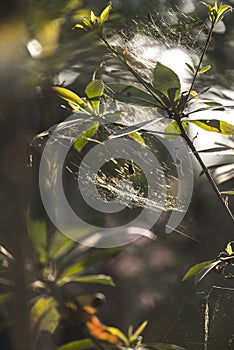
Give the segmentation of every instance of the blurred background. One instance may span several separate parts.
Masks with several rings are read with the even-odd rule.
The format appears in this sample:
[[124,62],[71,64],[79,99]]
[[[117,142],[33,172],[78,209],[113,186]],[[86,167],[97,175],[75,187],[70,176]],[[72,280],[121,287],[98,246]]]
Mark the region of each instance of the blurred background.
[[[1,166],[0,175],[1,216],[0,241],[14,256],[18,263],[14,274],[16,296],[11,310],[0,307],[0,325],[1,349],[31,349],[26,335],[29,331],[27,297],[24,268],[31,253],[28,241],[25,217],[30,202],[35,217],[46,217],[39,196],[38,179],[38,168],[43,145],[34,143],[32,152],[30,145],[35,136],[67,118],[71,112],[60,107],[61,102],[51,89],[51,85],[62,85],[82,95],[94,72],[103,62],[108,62],[98,70],[97,75],[107,82],[116,82],[122,78],[128,81],[132,78],[123,71],[93,35],[72,29],[80,17],[89,15],[91,9],[98,15],[107,5],[107,1],[52,0],[48,2],[44,0],[36,1],[13,0],[0,2],[0,151]],[[234,349],[234,326],[233,319],[234,303],[232,290],[214,290],[207,294],[213,285],[234,288],[232,280],[224,281],[221,275],[212,274],[199,285],[194,287],[193,281],[181,282],[183,275],[193,264],[216,257],[233,237],[233,225],[216,198],[204,176],[199,176],[200,172],[198,165],[194,163],[195,179],[193,197],[190,207],[178,230],[168,235],[162,233],[163,222],[159,222],[155,229],[156,241],[142,239],[122,248],[118,256],[97,265],[92,271],[111,274],[116,282],[116,288],[102,287],[97,290],[107,295],[107,303],[99,310],[100,317],[106,323],[118,327],[126,333],[129,325],[137,326],[146,319],[150,323],[143,334],[146,342],[171,342],[193,350],[204,349],[205,306],[208,299],[210,308],[209,329],[209,350]],[[176,54],[182,53],[196,62],[205,39],[207,14],[206,7],[193,0],[178,1],[150,0],[113,0],[111,17],[107,24],[108,35],[140,54],[148,52],[145,59],[156,61],[161,58],[176,70],[183,60],[176,59]],[[209,96],[232,105],[234,94],[234,23],[232,13],[217,26],[205,61],[212,66],[210,73],[199,80],[197,88],[215,85]],[[207,165],[231,163],[223,180],[219,178],[224,170],[216,174],[222,190],[233,189],[233,155],[228,155],[225,159],[221,156],[206,156]],[[210,148],[216,140],[233,145],[233,138],[208,137],[202,132],[196,136],[197,148]],[[233,114],[228,114],[229,122],[234,124]],[[234,210],[234,202],[230,197],[229,206]],[[33,154],[33,167],[30,166],[30,154]],[[87,292],[96,292],[98,287],[92,287]],[[234,6],[234,1],[225,1],[226,4]],[[67,334],[62,334],[60,338],[66,338]]]

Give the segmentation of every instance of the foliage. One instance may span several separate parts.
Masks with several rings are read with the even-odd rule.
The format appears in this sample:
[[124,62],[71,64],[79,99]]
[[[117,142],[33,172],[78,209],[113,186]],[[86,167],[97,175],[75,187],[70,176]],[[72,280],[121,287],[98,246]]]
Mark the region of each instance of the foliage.
[[[105,117],[105,101],[119,101],[123,103],[153,109],[155,113],[155,119],[127,127],[116,120],[117,130],[114,130],[110,138],[120,138],[127,135],[145,147],[145,141],[141,133],[148,126],[155,121],[160,121],[165,115],[169,122],[164,131],[164,137],[182,137],[198,161],[204,173],[217,196],[232,221],[233,215],[222,195],[233,195],[234,191],[220,191],[210,173],[209,169],[204,163],[189,137],[189,125],[193,124],[206,131],[219,133],[225,136],[234,136],[234,126],[221,119],[192,119],[191,115],[195,112],[207,112],[211,110],[223,110],[227,108],[216,101],[204,102],[201,107],[192,109],[205,91],[194,91],[194,85],[197,78],[211,69],[210,65],[203,65],[203,60],[211,39],[215,26],[228,13],[232,11],[232,6],[216,3],[212,6],[204,3],[207,8],[210,22],[210,27],[199,63],[195,66],[187,65],[193,76],[189,91],[182,91],[180,78],[173,70],[159,62],[154,66],[150,80],[141,75],[135,66],[134,57],[124,48],[118,49],[109,43],[105,30],[105,25],[108,20],[111,8],[110,3],[97,17],[92,10],[89,16],[84,16],[74,28],[81,29],[90,34],[95,34],[108,50],[134,77],[135,83],[126,84],[122,83],[106,83],[101,79],[96,79],[95,74],[83,91],[83,96],[76,93],[62,86],[53,86],[54,91],[67,105],[72,112],[77,114],[81,113],[94,120],[93,124],[74,141],[73,148],[79,154],[87,143],[95,139],[102,121]],[[119,248],[93,251],[89,248],[78,244],[57,231],[50,234],[46,222],[42,220],[35,220],[29,213],[28,220],[28,234],[34,250],[34,257],[30,261],[26,276],[30,298],[30,318],[34,349],[38,348],[40,335],[44,331],[54,334],[61,322],[71,319],[80,330],[85,325],[84,338],[61,346],[57,350],[100,348],[104,349],[113,348],[120,349],[131,348],[135,349],[182,350],[186,349],[177,345],[163,343],[145,344],[142,338],[142,333],[147,325],[146,320],[134,331],[130,325],[127,336],[117,328],[105,325],[101,322],[96,314],[95,299],[100,299],[100,295],[86,294],[79,292],[81,284],[100,284],[108,286],[115,286],[112,277],[104,274],[93,274],[88,271],[98,263],[119,252]],[[232,274],[226,272],[228,268],[233,267],[234,259],[233,242],[229,242],[223,252],[217,257],[211,260],[199,263],[189,269],[183,278],[183,281],[195,276],[195,283],[199,283],[212,271],[221,273],[224,278],[233,278]],[[50,18],[37,35],[45,47],[43,59],[49,56],[58,49],[58,39],[61,28],[56,18]],[[0,294],[0,304],[7,304],[14,295],[14,281],[5,277],[9,271],[9,267],[14,266],[15,262],[13,255],[0,245],[0,254],[1,260],[6,261],[6,268],[2,273],[1,283],[7,286],[7,292]],[[78,292],[74,295],[65,295],[64,290],[71,284],[75,285]],[[70,13],[74,2],[70,1],[62,11]]]
[[221,252],[215,260],[206,261],[198,264],[189,269],[183,278],[183,281],[195,276],[195,282],[196,284],[200,282],[207,274],[213,270],[223,275],[225,279],[232,278],[233,278],[233,275],[229,273],[227,274],[226,275],[225,270],[229,267],[233,267],[234,257],[233,245],[233,241],[232,241],[228,243],[223,252]]

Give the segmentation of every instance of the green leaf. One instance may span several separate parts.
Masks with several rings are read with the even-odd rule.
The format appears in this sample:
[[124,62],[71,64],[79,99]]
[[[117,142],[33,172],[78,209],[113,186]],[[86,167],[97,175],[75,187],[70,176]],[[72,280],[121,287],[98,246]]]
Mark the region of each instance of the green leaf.
[[225,249],[225,250],[228,254],[229,255],[233,255],[234,253],[233,248],[232,250],[233,241],[232,241],[228,243]]
[[107,248],[91,255],[87,256],[80,261],[78,263],[77,261],[64,269],[59,273],[59,279],[63,278],[64,277],[68,277],[78,275],[82,273],[87,269],[93,266],[99,262],[102,261],[107,258],[116,255],[120,250],[119,246],[115,248]]
[[[168,124],[164,131],[166,133],[168,133],[163,136],[166,138],[171,139],[175,139],[177,136],[174,134],[178,134],[178,137],[181,133],[180,129],[176,121],[172,121],[172,122]],[[182,122],[182,125],[185,131],[187,131],[188,128],[186,124]],[[173,135],[170,135],[171,134]]]
[[102,12],[100,16],[100,24],[102,24],[106,21],[107,21],[108,18],[110,13],[111,7],[111,5],[108,5]]
[[160,343],[157,343],[153,344],[146,344],[146,348],[148,349],[161,350],[187,350],[186,348],[176,345],[172,344]]
[[46,264],[48,260],[47,251],[47,229],[46,222],[41,220],[33,220],[29,214],[28,221],[28,234],[33,244],[34,249],[37,255],[38,261],[39,259],[40,264],[44,265]]
[[124,128],[118,131],[110,136],[109,135],[109,139],[112,139],[122,137],[138,131],[143,129],[145,127],[149,126],[158,122],[164,118],[155,118],[144,122],[138,123],[134,125],[127,127]]
[[95,15],[93,11],[91,11],[90,16],[90,18],[91,22],[95,23],[99,22],[99,18]]
[[208,71],[209,69],[210,71],[211,65],[209,65],[202,67],[198,72],[199,76],[200,75]]
[[76,246],[77,245],[74,241],[70,239],[59,231],[56,231],[53,236],[51,242],[49,252],[49,257],[55,260],[63,256],[70,250],[72,246]]
[[203,102],[203,103],[211,107],[219,107],[220,105],[220,107],[224,106],[220,103],[212,101],[207,101]]
[[122,340],[126,347],[130,346],[129,345],[129,342],[127,338],[123,333],[123,332],[118,329],[119,328],[111,327],[107,327],[107,331],[113,335],[117,336],[120,340]]
[[140,134],[141,133],[135,132],[130,132],[132,133],[128,134],[128,136],[139,143],[143,146],[145,146],[145,142],[143,138]]
[[130,339],[130,342],[133,342],[134,340],[139,339],[137,338],[141,335],[148,323],[148,321],[144,321],[137,329],[132,335]]
[[9,292],[1,294],[0,295],[0,304],[3,304],[9,301],[12,297],[13,293]]
[[228,191],[222,191],[221,194],[224,195],[234,195],[234,191],[230,191],[232,190]]
[[61,98],[67,101],[74,109],[74,106],[79,109],[80,106],[83,109],[87,109],[88,106],[87,105],[78,95],[68,89],[62,87],[54,86],[53,88],[59,96]]
[[75,28],[85,29],[85,26],[83,24],[79,23],[75,25]]
[[224,121],[215,119],[209,120],[197,120],[187,119],[183,119],[183,122],[195,124],[196,125],[204,130],[214,132],[220,133],[223,135],[225,135],[234,136],[234,125],[228,123]]
[[110,276],[102,274],[98,274],[100,275],[90,275],[78,277],[74,277],[74,276],[60,278],[58,281],[58,285],[61,286],[65,284],[66,283],[72,282],[81,283],[95,283],[112,286],[115,286],[115,284],[113,280]]
[[104,84],[102,80],[92,80],[87,86],[85,90],[86,95],[88,98],[94,110],[97,114],[99,113],[100,99],[100,98],[103,94],[104,90]]
[[187,271],[187,272],[184,276],[182,280],[183,281],[184,281],[197,274],[201,271],[206,267],[212,264],[213,262],[214,264],[214,260],[210,260],[208,261],[202,262],[195,265]]
[[180,94],[181,86],[179,78],[175,72],[168,67],[158,62],[155,69],[154,68],[153,77],[153,84],[155,88],[159,90],[172,102],[174,102],[179,98]]
[[161,107],[153,96],[136,87],[130,85],[122,84],[109,84],[109,85],[105,87],[106,91],[107,94],[114,99],[122,102],[145,107]]
[[87,144],[89,140],[96,132],[98,130],[99,124],[98,122],[97,122],[93,124],[77,138],[73,145],[75,149],[79,152],[83,149],[83,147]]
[[218,16],[218,20],[221,20],[222,19],[224,14],[233,10],[231,6],[227,5],[223,4],[225,5],[220,5],[217,11]]
[[59,313],[57,309],[57,304],[56,300],[52,297],[40,297],[35,303],[32,308],[30,314],[30,320],[32,329],[39,331],[48,331],[49,333],[53,333],[57,327],[59,323],[60,317]]
[[186,63],[185,64],[188,68],[192,74],[195,74],[195,70],[190,64]]
[[84,267],[83,266],[83,262],[75,262],[75,263],[66,268],[65,269],[60,275],[58,281],[58,283],[62,283],[63,279],[66,278],[70,278],[72,276],[76,276],[82,273]]
[[91,348],[95,348],[95,345],[91,339],[82,339],[77,341],[71,342],[67,344],[61,346],[56,350],[86,350]]

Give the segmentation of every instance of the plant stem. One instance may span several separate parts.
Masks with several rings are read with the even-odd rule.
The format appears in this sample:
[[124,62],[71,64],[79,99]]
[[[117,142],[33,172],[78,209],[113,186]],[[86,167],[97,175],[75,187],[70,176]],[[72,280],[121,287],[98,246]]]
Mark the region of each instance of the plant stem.
[[111,52],[113,54],[122,62],[133,75],[145,88],[155,99],[161,106],[162,109],[165,109],[165,105],[162,102],[155,94],[151,88],[150,88],[148,83],[143,79],[141,77],[123,58],[109,43],[107,39],[102,35],[99,37]]
[[[181,136],[183,137],[187,144],[190,149],[199,163],[216,195],[218,199],[224,208],[231,220],[234,221],[234,217],[231,211],[227,205],[210,173],[203,161],[189,137],[185,131],[182,124],[180,119],[181,115],[175,112],[174,120],[176,120],[181,132]],[[164,110],[166,109],[161,101],[154,93],[145,81],[140,76],[123,58],[115,49],[111,47],[111,46],[107,40],[102,34],[99,37],[107,47],[127,68],[133,75],[161,105]],[[210,42],[215,24],[212,23],[201,56],[190,87],[189,92],[185,99],[181,110],[183,110],[187,102],[194,85],[203,61],[206,52]]]
[[192,90],[193,90],[194,85],[200,70],[204,57],[210,43],[210,42],[214,28],[215,25],[212,23],[203,49],[199,62],[194,75],[193,78],[192,83],[191,83],[189,91],[185,98],[182,108],[182,111],[186,105],[187,102]]
[[217,196],[218,199],[231,219],[233,221],[234,221],[234,217],[231,211],[227,205],[218,188],[208,169],[197,151],[193,143],[188,136],[184,129],[182,124],[179,117],[178,119],[177,117],[176,121],[179,127],[181,132],[181,136],[183,137],[187,144],[190,149],[199,163],[210,184],[214,191]]

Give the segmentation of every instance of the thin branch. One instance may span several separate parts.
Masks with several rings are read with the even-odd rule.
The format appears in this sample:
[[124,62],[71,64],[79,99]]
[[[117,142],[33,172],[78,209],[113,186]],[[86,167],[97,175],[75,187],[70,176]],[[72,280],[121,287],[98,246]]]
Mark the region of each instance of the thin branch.
[[217,197],[220,202],[231,219],[233,221],[234,221],[234,217],[231,211],[227,205],[224,198],[222,196],[214,180],[199,154],[195,147],[193,143],[190,139],[185,131],[181,122],[179,118],[176,119],[178,120],[176,120],[181,132],[181,136],[183,137],[187,144],[190,149],[196,158],[200,165],[210,184],[214,191],[217,196]]

